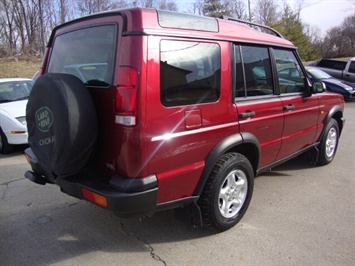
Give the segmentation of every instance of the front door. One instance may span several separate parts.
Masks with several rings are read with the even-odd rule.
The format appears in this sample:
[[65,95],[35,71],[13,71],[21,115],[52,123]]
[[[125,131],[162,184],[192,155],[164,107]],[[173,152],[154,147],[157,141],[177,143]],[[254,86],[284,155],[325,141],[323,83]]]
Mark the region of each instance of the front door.
[[298,61],[293,51],[282,49],[274,49],[278,81],[283,107],[285,120],[282,138],[282,146],[277,159],[281,159],[292,154],[299,151],[313,143],[317,130],[317,123],[319,114],[318,99],[317,95],[307,93],[307,81]]

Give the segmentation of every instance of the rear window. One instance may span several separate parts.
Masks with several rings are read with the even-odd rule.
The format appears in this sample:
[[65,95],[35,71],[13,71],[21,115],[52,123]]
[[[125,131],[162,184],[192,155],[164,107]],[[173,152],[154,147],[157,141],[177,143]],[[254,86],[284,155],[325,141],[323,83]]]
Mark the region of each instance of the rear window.
[[213,102],[219,100],[220,90],[220,77],[221,73],[220,64],[220,48],[218,44],[214,43],[193,42],[161,40],[160,63],[160,72],[161,100],[164,106],[174,106]]
[[81,29],[62,34],[55,38],[48,71],[52,73],[65,73],[74,75],[81,79],[84,84],[95,86],[107,86],[112,82],[113,68],[113,64],[114,60],[117,31],[117,26],[113,24],[114,25],[104,25]]

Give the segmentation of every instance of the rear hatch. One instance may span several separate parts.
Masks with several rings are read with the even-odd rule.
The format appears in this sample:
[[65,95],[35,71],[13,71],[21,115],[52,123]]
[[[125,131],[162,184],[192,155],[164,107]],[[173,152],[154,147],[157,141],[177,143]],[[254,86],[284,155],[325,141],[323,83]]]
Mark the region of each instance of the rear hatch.
[[[118,48],[121,44],[120,34],[122,30],[123,21],[121,16],[113,15],[109,16],[102,14],[64,24],[53,30],[51,38],[48,45],[48,62],[43,65],[43,73],[63,73],[73,75],[80,79],[91,94],[96,110],[98,122],[98,137],[96,147],[94,154],[95,158],[92,162],[97,166],[101,173],[108,175],[113,175],[116,169],[115,162],[117,142],[115,119],[115,102],[117,86],[117,82],[115,74],[116,65],[120,55]],[[88,131],[92,130],[91,125],[87,125],[86,130]]]

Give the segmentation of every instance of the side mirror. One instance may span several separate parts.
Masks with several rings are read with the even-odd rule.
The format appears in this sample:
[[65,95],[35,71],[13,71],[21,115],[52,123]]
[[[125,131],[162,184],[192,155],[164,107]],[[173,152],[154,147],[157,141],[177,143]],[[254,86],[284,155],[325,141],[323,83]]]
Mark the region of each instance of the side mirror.
[[312,88],[312,92],[315,93],[321,93],[325,91],[326,91],[326,86],[323,82],[319,81],[315,81],[314,83],[313,81]]

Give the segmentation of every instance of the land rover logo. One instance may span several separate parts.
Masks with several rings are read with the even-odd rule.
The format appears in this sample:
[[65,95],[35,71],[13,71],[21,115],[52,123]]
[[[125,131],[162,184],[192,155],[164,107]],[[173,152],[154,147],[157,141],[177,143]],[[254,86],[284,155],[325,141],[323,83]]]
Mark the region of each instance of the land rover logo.
[[40,131],[44,132],[48,132],[53,122],[53,115],[51,110],[47,107],[42,107],[36,112],[35,116],[37,127]]

